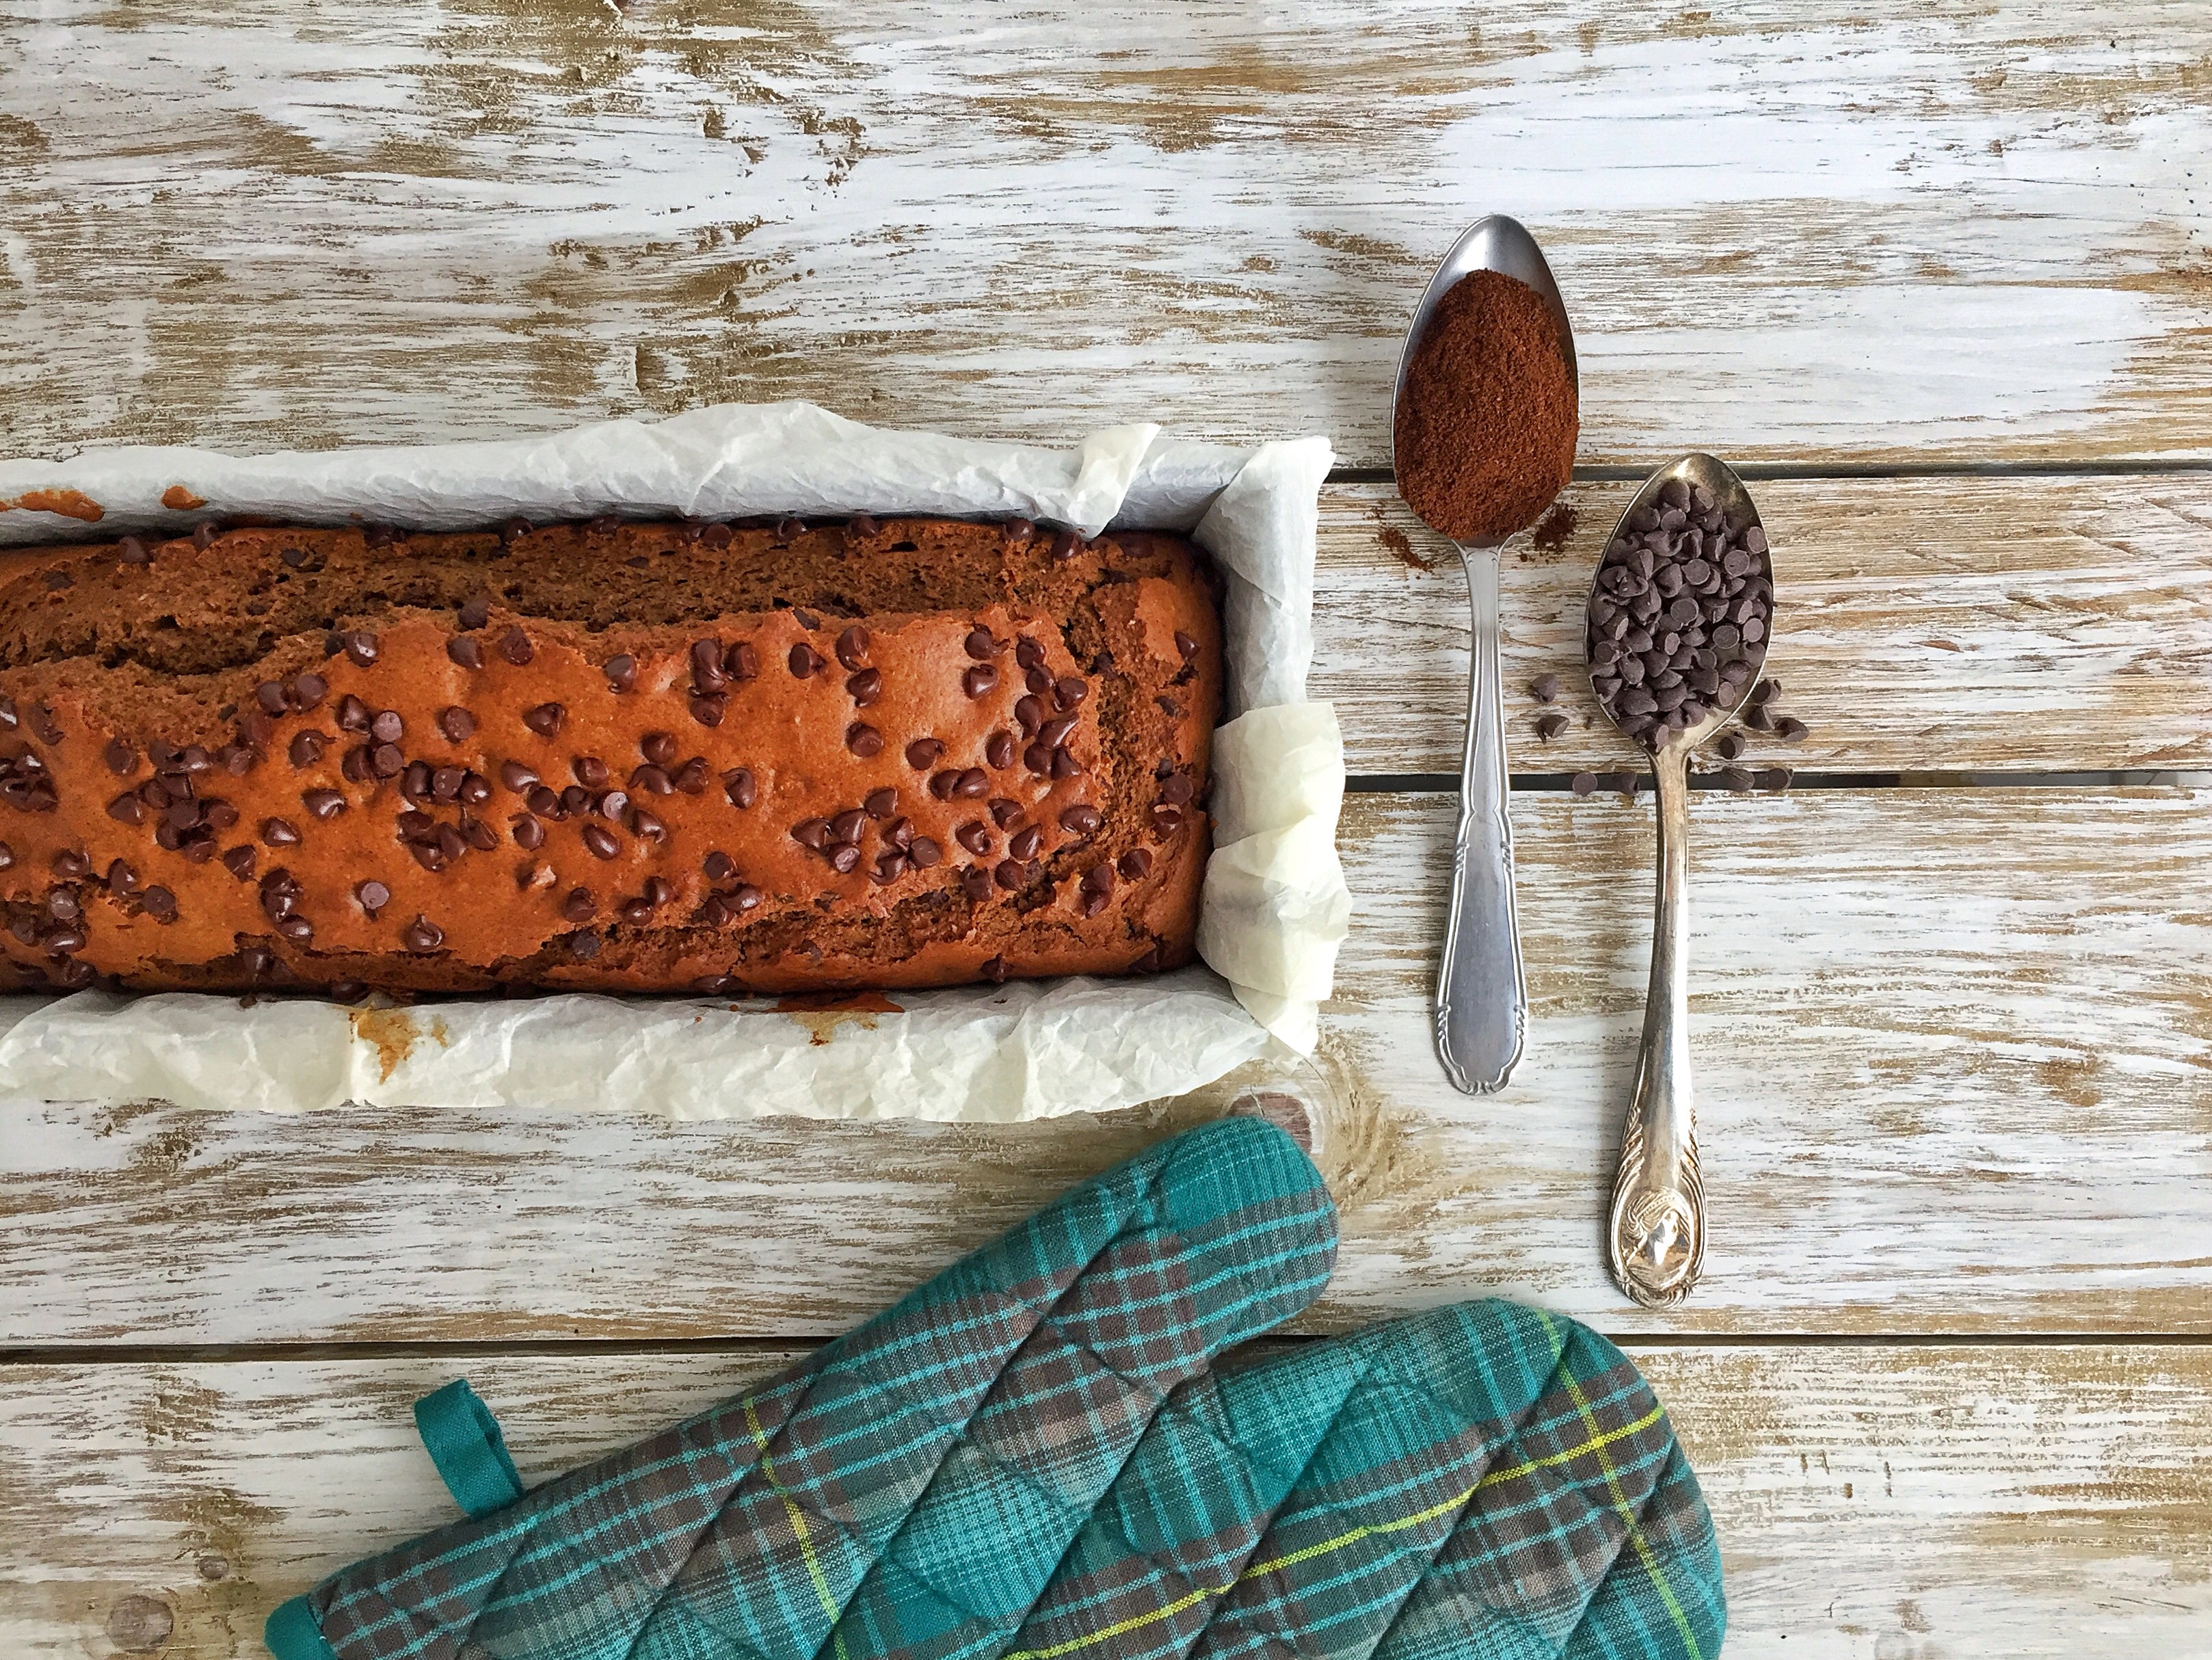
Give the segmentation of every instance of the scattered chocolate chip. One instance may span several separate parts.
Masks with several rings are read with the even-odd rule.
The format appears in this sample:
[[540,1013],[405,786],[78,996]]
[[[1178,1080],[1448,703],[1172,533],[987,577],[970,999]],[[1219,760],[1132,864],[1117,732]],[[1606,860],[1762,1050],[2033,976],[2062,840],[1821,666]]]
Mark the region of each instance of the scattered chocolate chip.
[[348,804],[344,797],[335,790],[325,788],[307,791],[302,796],[303,805],[311,816],[319,820],[330,820],[344,812]]
[[1538,717],[1534,724],[1534,729],[1539,739],[1548,741],[1566,729],[1569,723],[1568,718],[1564,713],[1550,712]]
[[565,706],[556,702],[548,702],[525,710],[522,718],[526,727],[541,736],[549,737],[557,736],[565,715]]
[[1103,818],[1097,809],[1086,804],[1077,804],[1063,811],[1059,818],[1061,826],[1073,835],[1085,836],[1095,834],[1103,824]]
[[743,811],[753,806],[757,798],[757,787],[754,775],[749,769],[738,767],[731,769],[723,775],[726,796],[732,806]]
[[846,628],[838,636],[835,648],[837,660],[848,670],[855,672],[866,668],[871,643],[870,632],[863,626],[856,623]]
[[103,757],[111,771],[120,776],[127,776],[136,769],[138,759],[137,752],[120,738],[111,739],[105,748]]
[[726,699],[720,696],[694,695],[688,701],[689,710],[695,721],[709,728],[719,727],[726,713]]
[[509,819],[510,833],[516,844],[527,851],[534,851],[543,845],[546,833],[543,824],[538,818],[526,813],[515,815]]
[[748,681],[757,678],[759,672],[757,653],[750,642],[741,641],[731,645],[724,654],[722,664],[723,671],[728,679],[736,682]]
[[846,746],[857,757],[863,759],[871,758],[881,751],[884,741],[880,732],[874,727],[863,722],[854,722],[848,726],[845,736]]
[[620,844],[615,835],[600,824],[586,824],[582,829],[581,838],[587,849],[595,856],[603,860],[611,859],[618,854]]
[[196,549],[204,550],[211,545],[219,533],[219,526],[213,520],[203,520],[195,526],[191,534],[191,538]]
[[921,738],[911,741],[906,747],[904,753],[908,766],[916,771],[927,771],[945,754],[945,745],[935,738]]
[[628,654],[619,654],[607,660],[603,670],[611,691],[621,693],[631,690],[635,687],[637,668],[635,657]]
[[793,677],[803,679],[810,677],[826,666],[825,660],[805,642],[798,642],[792,646],[787,655],[788,667]]
[[476,670],[482,667],[483,660],[481,644],[471,636],[458,636],[447,642],[447,653],[451,661],[466,669]]
[[395,744],[399,742],[404,733],[404,719],[396,710],[386,709],[376,714],[371,722],[369,730],[374,739],[380,744]]
[[380,881],[372,879],[358,883],[354,891],[354,896],[360,906],[373,919],[390,903],[392,896],[389,888]]
[[1000,679],[999,672],[994,665],[979,662],[963,672],[963,688],[970,699],[981,699],[997,688]]
[[1741,768],[1731,766],[1722,770],[1719,775],[1728,789],[1737,794],[1747,793],[1753,788],[1753,781],[1750,772]]
[[353,630],[343,635],[343,648],[349,660],[358,666],[368,667],[376,663],[381,652],[377,635],[366,630]]
[[139,795],[131,792],[125,792],[111,801],[106,809],[109,817],[126,824],[137,825],[144,823],[145,807]]
[[273,847],[298,845],[302,839],[299,831],[287,821],[280,818],[272,817],[264,821],[261,829],[261,838],[265,844]]
[[1548,704],[1556,699],[1559,687],[1559,676],[1547,672],[1539,677],[1529,684],[1530,694],[1539,702]]
[[441,929],[419,915],[417,918],[403,929],[400,937],[403,946],[411,953],[428,954],[436,952],[443,945],[445,937]]
[[125,536],[118,544],[118,559],[123,565],[142,566],[152,563],[152,555],[144,542],[136,536]]
[[942,858],[942,849],[939,843],[928,837],[917,836],[907,845],[906,853],[916,870],[930,869],[939,864]]
[[965,636],[963,645],[967,656],[977,661],[988,661],[999,654],[1002,648],[985,626],[977,623]]
[[1779,696],[1782,690],[1781,684],[1778,679],[1769,678],[1759,681],[1753,688],[1749,696],[1750,702],[1755,704],[1765,704],[1772,702]]
[[534,659],[534,649],[526,632],[519,626],[511,626],[501,637],[499,648],[501,655],[508,663],[519,666],[528,665]]
[[165,886],[155,885],[148,886],[139,897],[143,910],[159,924],[165,926],[173,923],[177,920],[179,913],[178,903],[173,893]]
[[1055,533],[1050,548],[1050,556],[1055,562],[1063,562],[1072,558],[1086,545],[1085,539],[1074,529],[1062,529]]

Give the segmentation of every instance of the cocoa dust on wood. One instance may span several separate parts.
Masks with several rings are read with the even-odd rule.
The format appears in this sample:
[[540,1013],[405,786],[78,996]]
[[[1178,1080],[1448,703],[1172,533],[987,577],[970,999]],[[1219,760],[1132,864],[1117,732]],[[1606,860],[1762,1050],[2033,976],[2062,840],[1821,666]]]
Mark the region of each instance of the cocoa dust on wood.
[[1569,480],[1578,428],[1578,393],[1555,319],[1540,295],[1501,272],[1474,272],[1450,289],[1437,305],[1408,365],[1394,430],[1394,462],[1400,490],[1419,518],[1462,543],[1498,540],[1533,524]]

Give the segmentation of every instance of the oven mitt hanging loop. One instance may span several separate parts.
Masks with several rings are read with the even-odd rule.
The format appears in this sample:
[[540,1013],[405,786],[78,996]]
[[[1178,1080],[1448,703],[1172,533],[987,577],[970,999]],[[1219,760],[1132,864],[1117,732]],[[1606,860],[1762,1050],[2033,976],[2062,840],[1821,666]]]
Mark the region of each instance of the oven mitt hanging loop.
[[470,1517],[483,1517],[522,1498],[524,1488],[496,1420],[465,1379],[459,1379],[416,1402],[413,1411],[421,1440],[453,1498]]

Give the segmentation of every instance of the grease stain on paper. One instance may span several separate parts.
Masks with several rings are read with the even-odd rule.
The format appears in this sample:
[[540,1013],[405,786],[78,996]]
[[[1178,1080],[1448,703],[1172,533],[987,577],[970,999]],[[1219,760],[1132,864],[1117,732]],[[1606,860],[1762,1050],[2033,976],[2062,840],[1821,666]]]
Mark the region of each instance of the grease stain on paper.
[[11,502],[0,497],[0,512],[14,509],[48,513],[94,523],[104,517],[105,509],[101,504],[76,489],[64,489],[28,490]]
[[451,1046],[448,1031],[441,1018],[432,1017],[426,1033],[416,1025],[411,1011],[404,1007],[358,1009],[349,1012],[355,1037],[373,1045],[379,1051],[380,1082],[387,1082],[399,1065],[410,1058],[420,1039],[426,1035],[442,1048]]
[[879,992],[801,994],[781,998],[771,1012],[790,1015],[811,1032],[811,1043],[817,1046],[830,1043],[838,1025],[850,1021],[866,1031],[875,1031],[878,1013],[904,1013],[902,1007]]

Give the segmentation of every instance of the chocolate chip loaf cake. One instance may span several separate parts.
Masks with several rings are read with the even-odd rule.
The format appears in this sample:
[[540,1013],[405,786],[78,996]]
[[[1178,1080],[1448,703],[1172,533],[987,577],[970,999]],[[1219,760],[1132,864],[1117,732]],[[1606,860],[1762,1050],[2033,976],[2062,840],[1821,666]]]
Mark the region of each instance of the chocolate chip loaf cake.
[[0,554],[0,946],[16,987],[459,992],[505,988],[723,993],[934,986],[1018,976],[1152,971],[1190,960],[1209,824],[1202,805],[1222,675],[1211,575],[1176,537],[861,517],[838,525],[597,522],[453,534],[202,526],[192,537]]

